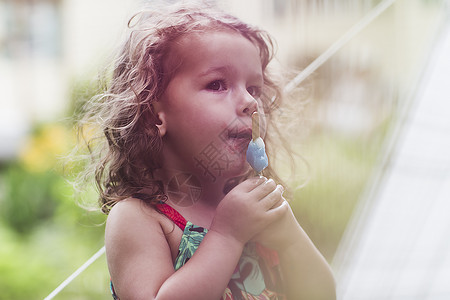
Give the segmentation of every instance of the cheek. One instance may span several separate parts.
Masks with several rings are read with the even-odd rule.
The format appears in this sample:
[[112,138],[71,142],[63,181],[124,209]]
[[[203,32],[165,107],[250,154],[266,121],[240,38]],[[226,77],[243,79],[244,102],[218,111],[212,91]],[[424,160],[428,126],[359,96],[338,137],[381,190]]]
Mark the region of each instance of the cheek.
[[221,115],[212,113],[207,111],[199,112],[197,111],[190,116],[188,120],[186,125],[191,127],[197,134],[203,137],[208,136],[215,135],[219,134],[217,133],[222,130],[223,126],[223,122],[220,121]]
[[213,105],[211,104],[210,106],[206,105],[191,111],[192,121],[196,123],[199,128],[203,131],[207,132],[211,132],[220,130],[221,131],[225,129],[232,120],[233,122],[233,117],[228,113],[229,109],[223,106]]
[[218,118],[210,115],[200,114],[190,114],[192,115],[185,114],[174,121],[178,123],[171,128],[172,135],[174,136],[188,145],[195,148],[199,147],[203,147],[212,142],[220,138],[221,134],[226,126],[221,123]]

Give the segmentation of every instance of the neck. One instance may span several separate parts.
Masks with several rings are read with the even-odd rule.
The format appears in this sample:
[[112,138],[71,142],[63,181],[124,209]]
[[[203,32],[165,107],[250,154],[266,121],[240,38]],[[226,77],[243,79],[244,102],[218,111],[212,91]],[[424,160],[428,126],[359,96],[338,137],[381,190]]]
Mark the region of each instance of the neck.
[[208,228],[215,214],[216,207],[220,202],[228,191],[230,186],[235,180],[228,180],[224,178],[216,178],[215,182],[212,179],[201,174],[194,174],[187,172],[171,169],[159,169],[154,176],[163,181],[168,199],[167,203],[176,209],[187,219],[197,225]]

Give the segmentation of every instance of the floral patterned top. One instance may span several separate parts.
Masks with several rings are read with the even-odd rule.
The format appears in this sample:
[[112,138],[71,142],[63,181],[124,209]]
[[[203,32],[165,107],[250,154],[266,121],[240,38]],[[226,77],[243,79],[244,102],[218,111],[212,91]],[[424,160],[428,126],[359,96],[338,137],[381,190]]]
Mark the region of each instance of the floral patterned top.
[[[286,299],[281,290],[281,275],[277,253],[256,243],[247,243],[244,249],[238,264],[225,290],[221,300],[282,300]],[[173,221],[178,226],[184,231],[181,240],[177,256],[174,263],[175,270],[181,268],[193,255],[198,248],[208,230],[205,228],[197,226],[186,220],[174,209],[166,204],[158,204],[157,209]],[[115,300],[119,299],[115,294],[113,286],[111,282],[111,292]]]

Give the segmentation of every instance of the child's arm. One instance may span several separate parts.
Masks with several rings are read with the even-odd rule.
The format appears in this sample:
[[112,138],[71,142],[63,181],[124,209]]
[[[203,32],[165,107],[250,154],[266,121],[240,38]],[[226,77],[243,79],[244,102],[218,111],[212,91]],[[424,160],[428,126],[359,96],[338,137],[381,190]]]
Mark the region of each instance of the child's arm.
[[143,204],[140,200],[132,199],[120,202],[112,209],[108,218],[105,237],[106,243],[108,265],[116,291],[121,300],[134,299],[220,299],[229,281],[241,254],[244,244],[257,232],[279,218],[283,213],[281,209],[271,209],[278,200],[280,194],[273,184],[265,184],[259,179],[250,179],[237,186],[222,201],[217,209],[216,216],[209,231],[193,256],[185,265],[175,272],[169,243],[180,231],[172,230],[164,230],[167,225],[161,215],[151,208]]
[[[268,247],[278,251],[284,282],[284,286],[289,299],[312,299],[316,300],[323,299],[336,299],[336,294],[334,278],[331,270],[328,264],[304,231],[297,221],[289,205],[284,216],[260,232],[254,240],[259,242]],[[287,204],[286,200],[283,201]]]
[[[228,273],[234,271],[228,266],[233,264],[239,258],[242,246],[237,243],[228,242],[228,251],[224,251],[223,239],[217,238],[217,235],[208,233],[198,251],[190,261],[176,273],[174,271],[171,252],[168,241],[176,235],[177,231],[162,230],[168,225],[158,219],[157,212],[142,204],[140,200],[134,199],[118,203],[110,213],[107,224],[106,233],[106,244],[108,265],[115,290],[121,300],[132,299],[207,299],[208,297],[219,298],[221,289],[225,289]],[[207,294],[207,298],[201,296]]]

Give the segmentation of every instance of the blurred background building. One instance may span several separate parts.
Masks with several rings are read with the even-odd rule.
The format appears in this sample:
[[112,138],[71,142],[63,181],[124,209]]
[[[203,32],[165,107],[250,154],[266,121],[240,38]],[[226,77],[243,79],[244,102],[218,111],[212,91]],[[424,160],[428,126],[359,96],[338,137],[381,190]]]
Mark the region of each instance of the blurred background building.
[[16,157],[21,145],[35,123],[53,121],[63,117],[67,112],[70,100],[69,93],[73,81],[83,76],[90,76],[105,62],[104,57],[111,53],[114,43],[119,40],[121,30],[125,25],[134,5],[138,5],[138,1],[114,1],[98,0],[94,1],[58,0],[0,0],[0,88],[1,92],[0,105],[0,160]]

